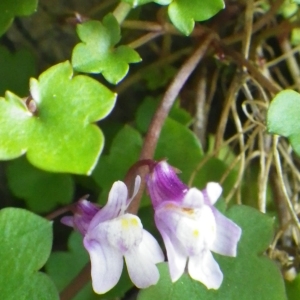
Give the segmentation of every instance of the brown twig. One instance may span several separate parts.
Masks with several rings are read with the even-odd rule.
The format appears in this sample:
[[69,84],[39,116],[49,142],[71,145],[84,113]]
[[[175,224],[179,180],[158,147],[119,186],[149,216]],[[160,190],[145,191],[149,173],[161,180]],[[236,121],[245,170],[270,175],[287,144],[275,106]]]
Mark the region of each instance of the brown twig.
[[[212,41],[212,40],[216,38],[214,34],[208,34],[204,39],[196,50],[186,61],[179,70],[178,72],[169,86],[156,112],[155,113],[148,130],[143,147],[141,152],[140,159],[151,159],[153,158],[156,147],[161,130],[167,116],[175,100],[181,89],[190,75],[194,70],[199,62],[203,57]],[[140,200],[145,186],[144,180],[143,179],[142,184],[139,192],[135,199],[132,201],[130,206],[128,210],[131,213],[137,213],[140,204]],[[144,179],[144,178],[148,169],[142,168],[140,174],[140,176]]]
[[90,279],[91,267],[90,263],[87,263],[82,269],[80,272],[69,284],[61,293],[60,296],[60,300],[71,300],[87,283]]

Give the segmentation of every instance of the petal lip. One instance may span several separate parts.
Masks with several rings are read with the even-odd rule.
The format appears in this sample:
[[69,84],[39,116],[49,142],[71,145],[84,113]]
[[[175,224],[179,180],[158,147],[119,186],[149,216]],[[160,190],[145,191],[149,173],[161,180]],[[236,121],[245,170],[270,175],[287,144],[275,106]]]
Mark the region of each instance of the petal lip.
[[61,218],[60,221],[63,224],[70,227],[74,227],[74,217],[72,216],[65,216]]
[[188,208],[201,208],[202,205],[203,207],[204,201],[204,196],[202,192],[196,188],[190,188],[184,197],[181,203],[179,204],[183,207]]
[[216,253],[232,257],[236,257],[237,253],[237,246],[242,234],[242,229],[231,220],[226,217],[218,211],[215,207],[211,207],[213,213],[215,217],[216,223],[216,237],[214,241],[210,247],[210,250]]
[[209,182],[208,184],[207,182],[206,188],[202,191],[204,195],[205,200],[208,205],[214,205],[217,201],[221,195],[223,190],[220,184],[215,182]]
[[193,256],[189,258],[188,266],[188,270],[189,274],[193,279],[201,282],[209,289],[219,289],[222,283],[223,279],[223,274],[220,269],[218,264],[213,257],[209,250],[204,250],[201,254],[197,256]]
[[113,288],[117,283],[120,279],[123,267],[123,258],[121,254],[116,250],[108,245],[105,241],[101,241],[101,244],[94,240],[91,240],[86,237],[84,239],[84,246],[88,252],[90,256],[91,264],[91,273],[93,289],[97,294],[103,294],[107,292]]
[[139,246],[133,248],[128,252],[124,255],[129,275],[133,283],[139,288],[146,288],[157,283],[159,279],[159,273],[157,268],[155,264],[164,261],[164,256],[162,251],[159,245],[152,235],[148,232],[144,230],[143,233],[143,239]]
[[162,236],[167,253],[169,270],[172,282],[176,282],[180,278],[184,272],[188,257],[183,247],[171,230],[166,226],[164,217],[161,218],[156,212],[155,215],[155,220],[156,226]]
[[127,201],[126,204],[127,202],[127,206],[128,206],[137,194],[139,190],[141,182],[141,178],[138,174],[138,176],[136,176],[134,185],[134,189],[132,195]]
[[128,192],[126,185],[122,181],[118,181],[113,184],[113,185],[109,193],[107,204],[96,214],[92,220],[91,219],[90,225],[88,230],[90,230],[97,226],[100,223],[109,220],[113,219],[119,216],[120,212],[121,212],[125,211]]

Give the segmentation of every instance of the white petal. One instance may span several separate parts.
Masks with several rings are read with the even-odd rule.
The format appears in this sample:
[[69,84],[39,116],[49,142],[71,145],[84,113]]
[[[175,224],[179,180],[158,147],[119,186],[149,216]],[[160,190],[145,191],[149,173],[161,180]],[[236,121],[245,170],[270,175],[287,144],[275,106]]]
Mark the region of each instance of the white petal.
[[155,238],[147,231],[145,230],[143,230],[143,239],[140,245],[140,250],[155,264],[159,263],[164,261],[165,258],[162,250]]
[[237,245],[239,240],[241,236],[242,231],[240,227],[238,226],[232,221],[223,215],[217,210],[213,206],[212,209],[216,222],[216,236],[214,241],[209,248],[212,251],[222,255],[230,256],[235,257],[237,253]]
[[213,182],[209,182],[206,186],[206,192],[211,205],[215,204],[215,203],[218,199],[222,193],[222,188],[220,184]]
[[180,204],[182,207],[191,208],[198,208],[202,206],[204,202],[204,198],[202,192],[199,190],[195,188],[190,188]]
[[139,247],[135,247],[129,251],[124,255],[129,275],[133,283],[139,288],[146,288],[150,286],[156,284],[159,278],[159,273],[157,268],[154,264],[164,261],[164,256],[161,249],[157,242],[151,234],[144,230],[143,233],[143,240],[140,244]]
[[223,279],[223,275],[220,269],[218,263],[214,259],[210,251],[204,250],[201,254],[197,256],[193,256],[189,258],[188,267],[188,271],[190,275],[193,279],[201,282],[209,289],[218,289],[221,284]]
[[89,253],[91,262],[91,269],[92,283],[94,291],[99,294],[103,294],[107,292],[115,286],[119,280],[122,272],[123,266],[123,258],[121,254],[116,250],[108,245],[105,241],[101,241],[101,244],[93,240],[89,240],[86,238],[84,238],[84,245]]
[[155,222],[158,229],[162,237],[167,251],[169,270],[172,282],[174,282],[178,280],[184,272],[187,260],[187,256],[184,249],[174,235],[168,228],[160,218],[155,215]]
[[89,230],[93,228],[99,224],[101,222],[115,218],[120,214],[120,212],[125,210],[126,206],[126,202],[128,194],[127,188],[125,184],[120,181],[116,181],[113,185],[110,191],[107,204],[102,208],[100,210],[94,217],[91,222],[89,228]]
[[140,176],[136,176],[135,181],[134,190],[132,195],[131,198],[130,197],[127,201],[127,206],[129,205],[131,201],[132,201],[138,192],[140,187],[141,182],[141,178]]
[[129,250],[133,247],[137,246],[141,243],[143,236],[143,228],[140,220],[137,216],[130,214],[126,214],[122,216],[107,222],[99,225],[99,229],[106,232],[107,239],[110,244],[116,248],[123,254]]

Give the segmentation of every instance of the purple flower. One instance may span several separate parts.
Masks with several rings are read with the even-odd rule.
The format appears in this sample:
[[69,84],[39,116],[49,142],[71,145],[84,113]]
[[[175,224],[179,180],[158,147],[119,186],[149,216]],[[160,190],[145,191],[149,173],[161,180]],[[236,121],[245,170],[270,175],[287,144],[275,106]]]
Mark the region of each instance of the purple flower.
[[222,193],[222,187],[217,183],[212,182],[208,183],[205,190],[201,191],[195,188],[189,188],[179,180],[173,168],[164,161],[155,164],[150,174],[147,179],[147,186],[155,211],[155,222],[158,229],[162,236],[167,252],[170,275],[173,282],[177,281],[184,272],[186,265],[190,276],[195,280],[202,282],[209,289],[218,289],[222,283],[223,275],[218,264],[212,256],[211,251],[223,255],[235,257],[237,254],[237,245],[241,235],[241,228],[229,219],[222,215],[213,205]]
[[78,203],[73,217],[63,217],[62,222],[67,225],[72,226],[84,235],[83,243],[90,256],[91,262],[92,283],[94,291],[99,294],[105,293],[114,287],[118,282],[122,272],[124,256],[129,275],[133,283],[139,288],[145,288],[150,286],[156,284],[159,278],[159,273],[155,264],[164,261],[164,256],[160,247],[157,242],[151,234],[143,229],[140,219],[135,215],[126,213],[126,209],[137,192],[140,184],[140,177],[136,177],[135,186],[133,196],[129,199],[126,185],[120,181],[115,182],[110,191],[107,204],[101,209],[86,200],[82,200]]

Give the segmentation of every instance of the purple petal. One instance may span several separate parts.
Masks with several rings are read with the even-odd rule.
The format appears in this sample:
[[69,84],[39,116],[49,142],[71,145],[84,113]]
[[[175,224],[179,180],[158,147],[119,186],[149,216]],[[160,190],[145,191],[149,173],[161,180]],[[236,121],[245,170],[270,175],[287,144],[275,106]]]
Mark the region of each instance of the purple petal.
[[134,198],[138,192],[140,185],[141,181],[141,177],[140,176],[136,176],[135,181],[134,190],[132,195],[131,198],[130,197],[127,201],[127,207],[130,203]]
[[86,216],[87,218],[92,219],[100,209],[97,205],[85,199],[81,199],[83,200],[78,201],[76,207],[76,213],[82,215]]
[[98,224],[107,220],[110,220],[119,216],[120,212],[124,211],[126,207],[126,202],[128,193],[126,185],[122,182],[118,181],[113,184],[113,185],[110,191],[107,204],[95,215],[90,224],[89,229],[89,230],[93,228],[98,225]]
[[213,182],[209,182],[206,186],[206,188],[202,191],[206,200],[207,204],[214,205],[215,203],[219,198],[222,193],[222,188],[220,184]]
[[195,188],[190,188],[188,191],[180,204],[182,207],[189,208],[197,208],[201,207],[204,203],[204,197],[201,191]]
[[163,239],[167,252],[168,261],[170,276],[173,283],[178,280],[184,272],[187,260],[187,255],[183,247],[169,228],[165,225],[164,221],[155,214],[155,222],[158,229]]
[[215,239],[213,243],[210,247],[210,250],[219,254],[229,256],[235,257],[237,253],[237,245],[239,240],[241,236],[242,231],[240,227],[238,226],[232,221],[223,215],[216,209],[212,206],[211,208],[215,217],[216,223],[216,235]]
[[197,256],[193,256],[189,258],[188,267],[188,271],[190,275],[193,279],[201,282],[209,289],[218,289],[221,284],[223,279],[223,275],[220,269],[218,263],[214,259],[210,251],[205,250]]
[[115,286],[119,280],[122,272],[123,264],[123,258],[121,254],[116,250],[108,245],[105,240],[101,241],[101,244],[94,240],[90,240],[85,237],[84,240],[84,245],[86,249],[89,253],[91,262],[91,271],[93,290],[99,294],[103,294],[107,292]]
[[65,216],[61,218],[60,222],[65,225],[70,227],[74,227],[74,217],[70,216]]
[[153,206],[156,207],[164,201],[181,201],[188,189],[186,185],[178,178],[173,168],[165,161],[161,161],[156,164],[152,171],[149,175],[147,179],[147,183],[148,191],[150,195]]
[[164,256],[157,242],[150,233],[144,230],[143,233],[143,240],[139,246],[140,247],[135,247],[129,251],[124,255],[129,275],[133,283],[139,288],[146,288],[157,283],[159,278],[159,273],[157,268],[155,264],[164,261]]

